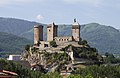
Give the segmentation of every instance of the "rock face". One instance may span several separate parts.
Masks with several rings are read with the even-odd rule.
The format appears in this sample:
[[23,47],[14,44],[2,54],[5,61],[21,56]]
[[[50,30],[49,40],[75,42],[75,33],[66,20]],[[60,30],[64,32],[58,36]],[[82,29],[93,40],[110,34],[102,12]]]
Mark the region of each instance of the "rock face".
[[[80,43],[76,42],[71,42],[60,45],[59,45],[56,47],[50,47],[52,48],[42,50],[38,48],[34,47],[27,51],[23,54],[23,59],[28,61],[31,65],[32,66],[37,66],[35,65],[42,66],[45,70],[46,68],[47,72],[53,72],[57,70],[59,70],[59,71],[63,68],[64,68],[65,65],[73,64],[73,65],[77,63],[78,64],[83,63],[90,62],[89,60],[90,60],[94,61],[93,60],[97,61],[102,60],[101,56],[98,54],[96,48],[91,48],[87,43],[87,41],[83,40],[85,41],[78,42]],[[60,48],[60,50],[59,50],[55,48]],[[37,70],[37,69],[33,67],[33,69]],[[78,60],[74,59],[76,58],[80,60]],[[85,59],[89,59],[87,60],[89,61],[84,60]],[[64,46],[65,47],[60,47],[60,46]],[[83,59],[82,61],[81,58],[83,58]]]
[[51,53],[46,51],[40,51],[38,50],[36,51],[31,50],[29,51],[24,52],[23,56],[23,60],[25,60],[29,62],[30,63],[33,70],[39,70],[37,68],[39,67],[35,68],[36,64],[37,66],[41,66],[48,72],[56,72],[54,71],[59,70],[59,67],[60,69],[62,65],[63,67],[64,63],[65,65],[67,60],[68,54],[64,52],[65,53],[60,53],[56,52],[52,53],[54,52]]
[[27,61],[32,65],[37,65],[37,64],[45,66],[46,64],[46,62],[44,54],[40,53],[41,52],[33,53],[31,52],[33,51],[28,51],[30,52],[25,52],[23,55],[23,59]]
[[31,63],[29,64],[33,65],[40,64],[41,65],[45,65],[46,63],[45,64],[46,59],[45,61],[45,56],[43,54],[35,53],[36,54],[32,54],[30,57],[29,55],[27,60]]
[[[34,52],[31,50],[29,51],[24,52],[23,57],[22,55],[23,60],[25,60],[29,62],[31,66],[31,69],[34,70],[38,70],[44,72],[42,73],[46,72],[44,73],[49,72],[54,72],[57,68],[58,70],[59,64],[56,59],[56,61],[51,61],[55,58],[53,57],[52,56],[53,53],[49,53],[48,57],[45,55],[49,52],[43,51],[34,51]],[[43,70],[45,71],[42,71]]]
[[[41,71],[42,73],[46,73],[48,70],[46,69],[46,59],[45,59],[45,55],[42,53],[41,52],[34,52],[30,50],[30,51],[27,51],[23,53],[22,58],[24,60],[28,61],[30,63],[30,66],[31,66],[31,70],[35,70],[35,71]],[[49,70],[50,70],[50,69]]]

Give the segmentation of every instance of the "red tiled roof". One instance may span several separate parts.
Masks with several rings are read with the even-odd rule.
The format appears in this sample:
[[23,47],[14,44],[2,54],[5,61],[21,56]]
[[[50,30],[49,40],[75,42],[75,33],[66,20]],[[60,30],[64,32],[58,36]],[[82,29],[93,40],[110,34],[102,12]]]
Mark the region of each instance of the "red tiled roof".
[[18,74],[14,72],[3,70],[0,71],[2,73],[13,75],[16,76],[18,76]]

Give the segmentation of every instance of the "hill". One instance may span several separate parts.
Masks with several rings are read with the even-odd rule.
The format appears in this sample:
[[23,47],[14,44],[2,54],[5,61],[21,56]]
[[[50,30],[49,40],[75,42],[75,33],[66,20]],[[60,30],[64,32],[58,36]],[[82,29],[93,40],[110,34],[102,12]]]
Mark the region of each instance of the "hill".
[[0,32],[5,32],[16,35],[20,36],[23,32],[24,33],[29,30],[33,28],[33,27],[36,23],[37,22],[32,22],[25,20],[18,19],[12,18],[4,18],[0,17]]
[[[120,53],[119,47],[120,45],[120,35],[119,37],[120,31],[110,26],[101,25],[97,23],[88,23],[90,24],[81,25],[81,36],[83,40],[87,40],[92,47],[96,47],[102,54],[103,51],[103,53],[107,52],[116,53]],[[32,40],[33,40],[33,27],[36,23],[37,22],[32,22],[24,20],[17,19],[11,18],[0,18],[0,32],[5,32],[9,33],[22,37]],[[59,27],[58,32],[59,36],[67,36],[71,35],[71,25],[59,25]],[[46,40],[46,26],[44,23],[45,28],[44,26],[44,37],[45,35],[44,39]]]
[[27,39],[16,36],[11,34],[0,32],[0,52],[9,52],[7,53],[11,52],[10,53],[14,52],[15,53],[22,52],[22,50],[23,50],[25,45],[30,44],[31,44],[31,41]]
[[81,33],[83,34],[81,34],[83,39],[88,40],[88,42],[89,42],[91,46],[96,47],[100,52],[104,52],[119,53],[120,52],[119,47],[120,49],[120,40],[119,42],[120,36],[120,31],[110,26],[101,25],[96,23],[92,23],[84,25],[82,29],[81,28]]

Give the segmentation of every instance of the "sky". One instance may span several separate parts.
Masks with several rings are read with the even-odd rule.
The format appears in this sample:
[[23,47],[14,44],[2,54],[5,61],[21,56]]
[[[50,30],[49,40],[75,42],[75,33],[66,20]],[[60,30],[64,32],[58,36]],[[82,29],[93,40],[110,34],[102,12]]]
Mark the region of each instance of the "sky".
[[34,21],[47,24],[50,23],[55,22],[57,24],[72,24],[73,22],[73,20],[75,17],[80,24],[94,23],[98,23],[103,25],[112,26],[118,29],[120,29],[120,0],[0,0],[0,17],[15,18],[27,20],[32,21]]

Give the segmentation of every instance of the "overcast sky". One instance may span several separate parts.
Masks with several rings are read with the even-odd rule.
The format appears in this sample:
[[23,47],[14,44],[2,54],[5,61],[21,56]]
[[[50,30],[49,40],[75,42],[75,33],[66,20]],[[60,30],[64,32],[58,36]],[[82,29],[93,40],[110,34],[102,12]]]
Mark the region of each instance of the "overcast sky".
[[75,17],[80,24],[85,24],[94,22],[99,23],[105,25],[112,26],[120,29],[120,0],[0,0],[0,17],[7,17],[18,18],[27,20],[32,21],[37,21],[41,23],[52,23],[53,21],[57,24],[71,24],[72,22]]

